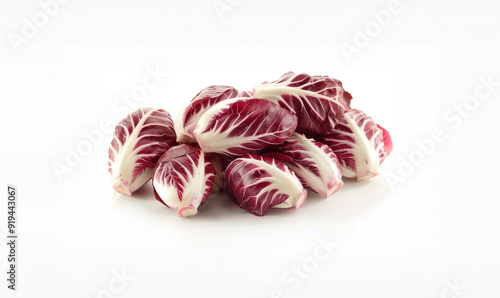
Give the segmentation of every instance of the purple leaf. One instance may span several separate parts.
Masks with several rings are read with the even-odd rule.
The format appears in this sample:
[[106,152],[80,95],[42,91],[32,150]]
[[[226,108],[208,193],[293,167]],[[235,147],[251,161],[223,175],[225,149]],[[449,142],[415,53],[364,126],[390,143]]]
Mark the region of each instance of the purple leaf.
[[150,180],[153,174],[154,168],[160,156],[172,146],[176,144],[176,137],[173,122],[169,113],[163,109],[149,108],[142,108],[130,114],[125,118],[115,127],[114,136],[109,149],[108,169],[112,176],[113,188],[118,192],[129,196],[140,187]]
[[193,98],[184,112],[179,114],[175,122],[175,128],[177,135],[177,141],[183,143],[192,143],[196,141],[193,135],[193,131],[196,127],[200,118],[210,107],[219,102],[237,96],[238,92],[236,89],[230,86],[209,86],[201,91]]
[[267,149],[264,155],[274,158],[282,162],[290,168],[297,176],[305,188],[322,195],[327,198],[342,187],[343,183],[341,179],[342,173],[339,162],[336,156],[328,146],[324,144],[308,138],[299,133],[294,133],[282,144]]
[[160,159],[153,176],[153,187],[156,199],[167,206],[177,211],[179,217],[187,217],[195,215],[199,206],[208,196],[211,192],[215,173],[214,169],[207,157],[200,149],[184,144],[172,148]]
[[297,131],[309,134],[326,134],[331,133],[336,125],[340,122],[345,111],[350,109],[350,103],[352,96],[343,89],[342,83],[338,80],[325,76],[310,76],[306,74],[295,74],[291,71],[282,76],[279,80],[272,82],[267,82],[258,86],[254,87],[254,97],[266,99],[295,114],[298,118],[298,124]]
[[330,147],[337,156],[340,162],[344,177],[355,178],[358,180],[362,180],[374,177],[379,174],[379,167],[392,150],[392,141],[388,132],[380,126],[375,123],[372,118],[368,116],[363,112],[357,109],[353,109],[347,112],[341,122],[330,135],[317,136],[317,140],[324,143]]
[[293,172],[284,164],[269,157],[265,157],[248,154],[241,158],[235,159],[228,167],[225,172],[224,179],[224,188],[231,196],[232,200],[242,208],[251,213],[258,216],[262,216],[266,214],[270,208],[300,208],[306,199],[307,193],[298,179]]
[[281,143],[292,134],[297,125],[297,118],[289,112],[266,100],[249,98],[234,98],[219,103],[215,105],[202,116],[197,127],[194,132],[197,141],[201,149],[205,152],[219,153],[228,157],[236,157],[241,156],[247,153],[255,153],[264,148]]

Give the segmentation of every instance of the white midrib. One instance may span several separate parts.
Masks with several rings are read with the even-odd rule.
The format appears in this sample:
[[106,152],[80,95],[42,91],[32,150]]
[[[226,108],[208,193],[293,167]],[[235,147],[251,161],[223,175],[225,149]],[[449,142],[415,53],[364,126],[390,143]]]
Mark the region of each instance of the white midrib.
[[273,189],[277,187],[279,193],[288,195],[289,197],[287,200],[277,205],[273,206],[275,208],[290,208],[289,204],[290,205],[294,206],[296,201],[300,194],[303,190],[303,187],[298,178],[288,173],[284,172],[277,167],[260,160],[256,160],[252,159],[249,163],[253,163],[262,168],[269,173],[271,177],[265,177],[266,180],[272,179],[273,183],[266,187],[262,189],[259,194]]
[[378,158],[375,154],[373,139],[374,141],[374,136],[370,142],[366,136],[366,135],[353,119],[346,113],[344,118],[351,129],[354,135],[354,140],[359,143],[357,152],[354,152],[353,155],[355,159],[356,169],[356,173],[364,175],[367,171],[375,173],[374,174],[378,173]]
[[188,206],[190,205],[196,208],[201,204],[201,200],[205,192],[206,179],[206,175],[204,171],[205,163],[205,159],[204,154],[201,154],[199,162],[193,173],[191,175],[190,171],[186,171],[188,175],[187,179],[181,178],[184,185],[184,190],[182,194],[182,198],[179,198],[177,188],[173,185],[169,185],[162,181],[166,168],[163,168],[162,172],[157,174],[160,177],[155,177],[154,182],[154,186],[157,193],[166,205],[175,210],[176,210],[183,206]]
[[[119,155],[119,162],[114,164],[120,169],[117,177],[113,178],[123,180],[129,183],[132,183],[133,169],[134,165],[138,158],[136,154],[132,154],[134,145],[140,131],[141,131],[145,121],[155,110],[151,110],[142,117],[133,130],[131,135],[126,139],[124,143],[120,154]],[[131,155],[134,158],[130,158]],[[124,158],[128,156],[128,159]],[[124,174],[124,169],[126,171]]]
[[200,118],[193,132],[197,140],[199,139],[208,122],[212,117],[212,116],[226,108],[233,103],[237,101],[243,99],[241,98],[231,98],[233,99],[228,99],[220,102],[214,105],[210,108],[206,110]]
[[234,147],[239,146],[245,143],[255,141],[258,139],[262,139],[270,135],[277,135],[275,134],[282,131],[274,131],[262,134],[253,135],[249,137],[229,137],[231,130],[229,129],[224,132],[220,132],[221,127],[216,131],[210,131],[197,136],[200,140],[200,144],[205,152],[214,152],[227,151],[226,149]]
[[301,89],[298,87],[293,87],[285,86],[278,84],[264,84],[259,86],[254,87],[254,97],[259,99],[262,95],[265,99],[277,101],[281,99],[280,95],[285,94],[292,94],[300,96],[309,96],[321,98],[328,100],[332,100],[331,98],[311,91]]
[[[314,144],[311,140],[302,135],[294,133],[301,144],[306,147],[307,151],[315,161],[321,161],[323,156],[327,155],[323,150],[323,149]],[[324,178],[325,187],[329,177],[332,173],[332,171],[337,172],[337,166],[334,161],[329,158],[328,157],[325,163],[320,162],[316,164],[320,172],[320,176]]]
[[205,186],[206,175],[204,170],[205,166],[205,157],[203,153],[201,153],[199,159],[197,166],[194,169],[194,173],[189,173],[188,181],[185,181],[185,185],[183,195],[179,206],[188,206],[190,205],[196,208],[201,204],[201,201],[204,194],[206,185]]
[[[154,179],[153,183],[157,194],[167,206],[175,210],[176,210],[180,203],[180,201],[178,197],[177,189],[172,185],[167,185],[169,184],[163,182],[161,178],[164,178],[162,177],[160,178]],[[156,175],[160,175],[163,176],[163,175],[159,173]]]
[[[194,136],[194,132],[203,115],[213,106],[208,106],[202,108],[195,114],[186,119],[184,113],[182,113],[182,117],[178,117],[175,124],[177,134],[178,138],[177,140],[179,143],[182,139],[181,136],[187,138],[191,141],[195,142],[196,140]],[[199,117],[198,121],[195,120]]]
[[184,113],[187,107],[183,109],[182,112],[178,113],[174,122],[174,129],[176,133],[176,137],[177,136],[185,134],[184,124],[185,120],[185,116]]
[[293,171],[298,174],[300,174],[301,178],[304,179],[307,183],[309,185],[314,189],[319,192],[323,194],[326,194],[327,190],[326,182],[320,177],[316,175],[306,167],[302,165],[298,164],[295,167],[294,165],[287,162],[284,163]]

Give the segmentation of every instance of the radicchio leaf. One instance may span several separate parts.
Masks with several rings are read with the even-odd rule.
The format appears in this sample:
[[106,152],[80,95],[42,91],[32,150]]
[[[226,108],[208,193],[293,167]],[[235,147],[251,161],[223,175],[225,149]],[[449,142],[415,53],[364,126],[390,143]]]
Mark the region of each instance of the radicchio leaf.
[[282,162],[290,168],[297,176],[305,188],[322,195],[327,198],[341,188],[343,184],[342,178],[342,171],[338,160],[331,148],[324,144],[308,138],[299,133],[293,133],[284,143],[274,147],[268,148],[267,153],[263,156],[269,156]]
[[293,172],[284,164],[269,157],[258,156],[248,154],[241,158],[235,159],[228,167],[225,172],[224,179],[224,188],[231,196],[232,200],[242,208],[251,213],[258,216],[262,216],[266,214],[270,208],[300,208],[307,197],[307,192]]
[[215,104],[226,99],[236,97],[238,93],[236,89],[230,86],[209,86],[201,91],[193,98],[184,112],[179,114],[175,122],[175,130],[177,134],[177,141],[183,143],[192,143],[196,141],[193,135],[193,131],[196,127],[200,118],[203,114],[206,111]]
[[212,152],[221,154],[230,157],[237,157],[249,153],[255,153],[264,148],[281,143],[292,134],[297,125],[297,117],[287,111],[264,99],[246,98],[234,98],[218,103],[204,113],[199,122],[194,134],[199,145],[202,150],[207,153]]
[[161,157],[155,170],[152,183],[156,199],[167,206],[177,211],[179,217],[187,217],[195,215],[199,206],[208,196],[211,193],[215,172],[213,167],[206,156],[200,149],[184,144],[172,148]]
[[114,136],[109,149],[108,169],[112,176],[113,188],[118,192],[129,196],[140,187],[150,180],[153,174],[154,168],[160,156],[164,153],[172,146],[176,144],[176,137],[173,122],[169,113],[163,109],[149,108],[142,108],[130,114],[125,118],[115,127]]
[[334,132],[330,134],[317,137],[318,141],[322,142],[328,145],[338,157],[343,172],[343,176],[350,178],[355,178],[358,180],[362,180],[374,177],[379,174],[379,167],[392,150],[392,141],[388,132],[380,126],[375,123],[373,119],[360,110],[353,109],[345,114],[340,124],[336,126]]
[[350,103],[352,96],[343,89],[342,83],[338,80],[325,76],[312,76],[305,74],[295,74],[291,71],[282,76],[279,80],[272,82],[267,82],[255,87],[253,95],[256,98],[261,98],[269,100],[295,114],[298,118],[298,124],[297,131],[303,132],[309,134],[326,134],[331,133],[336,125],[340,122],[345,111],[350,109]]

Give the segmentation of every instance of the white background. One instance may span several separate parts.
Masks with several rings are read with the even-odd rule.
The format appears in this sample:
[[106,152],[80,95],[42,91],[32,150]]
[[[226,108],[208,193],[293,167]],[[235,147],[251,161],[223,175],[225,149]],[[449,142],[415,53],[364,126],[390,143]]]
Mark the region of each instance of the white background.
[[[485,101],[472,98],[485,79],[500,82],[500,44],[498,37],[500,1],[402,1],[385,25],[374,25],[374,14],[387,9],[390,1],[211,1],[74,1],[58,6],[57,11],[28,38],[16,46],[11,36],[23,37],[24,22],[44,13],[38,1],[0,1],[0,70],[1,184],[4,189],[9,182],[18,186],[18,291],[6,290],[7,246],[0,248],[1,297],[269,297],[281,291],[284,297],[407,297],[498,297],[500,273],[499,241],[500,208],[498,140],[500,86],[493,87]],[[311,195],[300,210],[273,210],[261,219],[243,211],[223,195],[211,197],[195,218],[179,219],[173,211],[155,201],[149,183],[132,198],[113,193],[107,168],[107,152],[112,134],[107,131],[88,148],[89,152],[58,177],[52,166],[66,163],[68,152],[87,142],[86,133],[95,132],[103,121],[119,122],[124,106],[129,113],[141,106],[163,107],[175,116],[200,89],[213,84],[228,84],[245,91],[266,80],[274,80],[288,70],[338,77],[353,96],[352,106],[364,110],[393,134],[394,150],[375,179],[359,183],[349,182],[331,198],[321,199]],[[121,101],[148,75],[148,67],[169,73],[143,98],[128,107]],[[342,45],[356,46],[355,41],[368,25],[371,34],[352,56],[343,54]],[[0,232],[6,237],[6,190],[2,193]],[[329,253],[319,244],[323,240],[338,244]],[[470,109],[459,116],[453,108],[466,103]],[[433,134],[441,132],[444,140],[429,146]],[[300,278],[291,271],[296,266],[306,273]],[[115,276],[123,273],[132,277],[121,282]],[[417,144],[428,143],[426,153]],[[321,249],[321,260],[313,259]]]

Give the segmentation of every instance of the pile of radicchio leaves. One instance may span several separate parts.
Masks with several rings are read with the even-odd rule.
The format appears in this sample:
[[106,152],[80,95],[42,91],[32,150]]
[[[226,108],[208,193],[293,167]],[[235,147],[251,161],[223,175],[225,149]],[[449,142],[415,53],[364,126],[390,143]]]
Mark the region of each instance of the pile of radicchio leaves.
[[313,76],[288,72],[277,81],[264,83],[255,87],[252,92],[240,92],[229,86],[210,86],[198,93],[174,123],[169,113],[163,109],[143,108],[131,113],[116,126],[109,152],[109,171],[112,176],[113,187],[117,192],[129,196],[151,179],[156,199],[165,205],[177,211],[179,217],[193,216],[212,191],[225,190],[234,202],[247,211],[258,216],[264,216],[270,208],[300,208],[306,199],[308,190],[328,198],[343,186],[342,176],[360,181],[376,176],[382,163],[392,150],[392,141],[388,132],[360,110],[349,108],[352,96],[344,90],[341,81],[325,76]]

